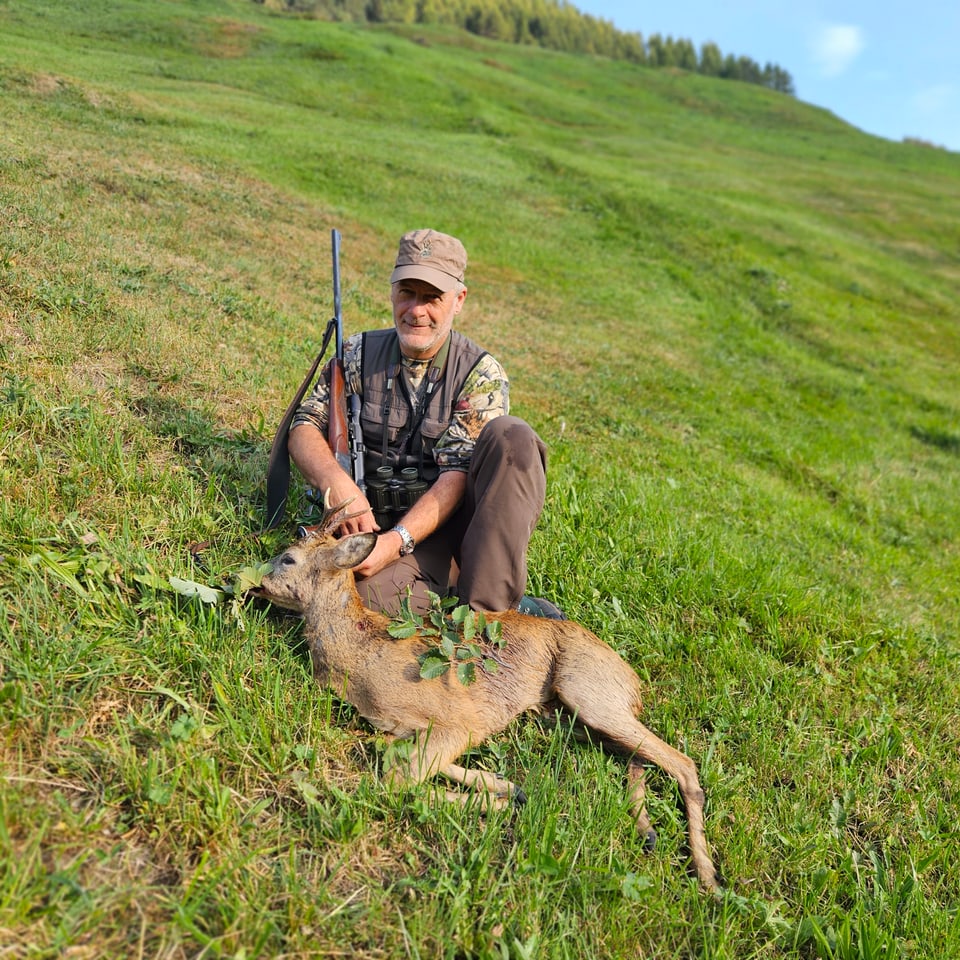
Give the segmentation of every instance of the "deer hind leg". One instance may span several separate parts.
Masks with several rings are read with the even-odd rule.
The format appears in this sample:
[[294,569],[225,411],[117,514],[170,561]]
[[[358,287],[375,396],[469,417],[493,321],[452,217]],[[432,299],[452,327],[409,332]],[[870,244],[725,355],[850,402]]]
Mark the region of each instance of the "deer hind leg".
[[[637,763],[647,761],[657,765],[678,782],[687,815],[690,855],[700,883],[705,889],[714,890],[719,886],[715,867],[708,850],[704,827],[704,796],[696,765],[689,757],[667,744],[636,719],[641,706],[639,681],[632,669],[611,649],[594,638],[588,645],[582,635],[571,628],[567,630],[555,679],[555,693],[567,709],[575,713],[580,722],[607,740]],[[634,772],[631,776],[631,795],[637,803],[637,779]],[[638,827],[642,826],[647,817],[637,817]]]
[[[631,752],[627,763],[628,789],[628,796],[637,831],[644,839],[644,847],[647,852],[652,852],[656,847],[657,835],[646,811],[645,801],[646,787],[644,766]],[[619,744],[610,742],[608,738],[599,735],[598,731],[593,731],[578,719],[575,714],[565,713],[561,707],[551,707],[541,714],[540,721],[543,726],[553,729],[564,723],[569,724],[570,736],[579,743],[592,744],[599,742],[607,746],[612,746],[622,753],[623,749]]]
[[[705,796],[700,782],[696,765],[691,759],[662,740],[636,719],[632,718],[622,724],[613,725],[609,721],[592,724],[603,736],[631,755],[631,768],[638,767],[641,759],[655,764],[677,781],[684,803],[688,824],[690,856],[699,880],[705,889],[716,890],[719,886],[716,870],[707,845],[704,822],[704,810]],[[636,778],[631,776],[632,796],[636,797]],[[637,823],[640,829],[642,819],[638,816]],[[643,818],[649,826],[645,812]]]
[[645,799],[646,786],[645,781],[645,772],[643,766],[635,756],[631,756],[628,761],[627,770],[629,789],[628,794],[636,828],[638,832],[644,839],[644,848],[647,852],[651,852],[656,848],[657,834],[651,823],[646,810]]
[[[396,759],[387,774],[387,782],[392,786],[408,783],[420,783],[432,777],[439,775],[467,787],[480,797],[484,809],[502,809],[512,798],[521,804],[526,799],[521,790],[510,781],[487,772],[468,769],[454,762],[471,744],[471,734],[467,729],[433,726],[429,730],[419,731],[407,741],[405,749],[396,750]],[[463,803],[469,802],[472,795],[447,789],[446,799]]]
[[[627,768],[628,786],[628,797],[637,832],[643,837],[644,848],[647,852],[651,852],[656,848],[657,834],[650,821],[645,802],[646,782],[644,766],[632,752],[628,758]],[[624,752],[623,747],[617,741],[613,741],[574,718],[574,723],[571,729],[571,736],[580,743],[594,744],[598,742],[607,747],[612,747],[620,753]],[[547,725],[556,726],[559,722],[559,714],[555,712],[545,718]]]

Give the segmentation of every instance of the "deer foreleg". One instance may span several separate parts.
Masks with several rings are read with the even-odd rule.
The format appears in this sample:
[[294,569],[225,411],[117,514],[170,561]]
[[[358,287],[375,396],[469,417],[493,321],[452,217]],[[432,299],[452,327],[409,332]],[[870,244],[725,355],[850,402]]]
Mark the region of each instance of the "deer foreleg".
[[[526,795],[512,781],[486,771],[472,770],[451,762],[439,771],[442,775],[479,793],[488,795],[499,809],[509,800],[512,799],[520,804],[526,803]],[[453,794],[459,798],[463,798],[463,794]]]
[[[471,737],[467,730],[435,726],[426,731],[419,731],[400,749],[395,749],[395,759],[385,778],[391,786],[419,783],[438,775],[467,787],[482,797],[485,809],[503,807],[511,798],[521,803],[525,801],[523,793],[510,781],[487,772],[468,769],[454,762],[470,745]],[[447,799],[468,802],[470,795],[446,790]]]

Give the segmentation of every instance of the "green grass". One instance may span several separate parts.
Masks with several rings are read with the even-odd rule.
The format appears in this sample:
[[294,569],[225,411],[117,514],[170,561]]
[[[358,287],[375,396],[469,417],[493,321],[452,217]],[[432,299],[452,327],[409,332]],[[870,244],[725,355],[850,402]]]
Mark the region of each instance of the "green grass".
[[[950,958],[960,952],[956,842],[960,775],[958,423],[960,159],[953,153],[867,137],[823,111],[757,87],[495,44],[439,28],[376,29],[287,18],[241,0],[0,3],[0,954],[13,957],[453,957]],[[329,228],[343,232],[344,313],[349,331],[389,323],[385,285],[398,235],[426,223],[459,234],[468,246],[470,294],[460,325],[506,363],[515,404],[551,447],[548,505],[532,544],[530,592],[551,597],[621,651],[645,681],[649,726],[697,759],[708,795],[707,832],[727,884],[720,899],[701,895],[685,870],[684,825],[673,784],[652,773],[650,804],[661,842],[649,856],[629,825],[620,764],[527,719],[471,758],[520,782],[530,799],[524,810],[487,816],[445,806],[427,789],[394,798],[380,787],[378,740],[350,709],[313,684],[297,621],[227,600],[211,608],[173,592],[170,576],[218,586],[281,546],[290,529],[257,541],[271,431],[315,351],[330,313]]]

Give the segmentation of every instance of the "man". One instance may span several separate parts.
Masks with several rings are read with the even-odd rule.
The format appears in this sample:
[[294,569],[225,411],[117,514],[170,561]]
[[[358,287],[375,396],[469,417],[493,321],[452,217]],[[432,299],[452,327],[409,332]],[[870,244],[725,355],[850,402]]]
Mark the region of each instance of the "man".
[[[349,510],[361,513],[344,524],[341,532],[380,531],[372,554],[355,569],[358,588],[366,604],[393,615],[408,592],[412,609],[423,612],[429,608],[428,591],[445,596],[453,589],[460,600],[479,610],[519,609],[536,615],[563,618],[553,604],[524,596],[527,545],[544,503],[546,452],[542,441],[524,421],[509,415],[508,379],[499,362],[452,327],[466,300],[466,251],[458,238],[424,228],[403,235],[390,282],[394,327],[352,336],[343,344],[347,392],[360,395],[367,493],[363,493],[337,462],[326,439],[329,391],[324,375],[296,412],[289,434],[289,453],[308,484],[319,492],[329,490],[332,504],[354,498]],[[396,478],[404,467],[421,481],[405,488]],[[392,484],[381,475],[393,469]]]

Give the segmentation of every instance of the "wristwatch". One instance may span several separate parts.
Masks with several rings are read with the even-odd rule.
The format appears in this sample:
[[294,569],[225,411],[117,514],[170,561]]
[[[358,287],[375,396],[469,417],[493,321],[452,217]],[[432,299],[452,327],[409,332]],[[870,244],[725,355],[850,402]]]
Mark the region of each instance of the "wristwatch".
[[402,542],[400,553],[401,556],[406,556],[410,554],[414,551],[416,544],[414,539],[407,529],[402,524],[397,524],[392,529],[400,535]]

